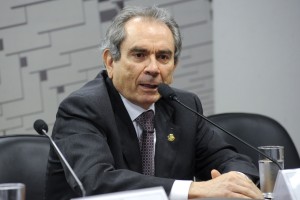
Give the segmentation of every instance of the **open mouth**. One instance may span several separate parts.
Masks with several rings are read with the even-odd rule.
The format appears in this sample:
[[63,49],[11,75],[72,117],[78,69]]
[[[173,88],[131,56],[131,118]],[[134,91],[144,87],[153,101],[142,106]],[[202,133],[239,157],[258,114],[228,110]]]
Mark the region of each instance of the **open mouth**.
[[140,85],[146,88],[153,89],[155,89],[159,86],[157,85],[146,84],[142,84]]

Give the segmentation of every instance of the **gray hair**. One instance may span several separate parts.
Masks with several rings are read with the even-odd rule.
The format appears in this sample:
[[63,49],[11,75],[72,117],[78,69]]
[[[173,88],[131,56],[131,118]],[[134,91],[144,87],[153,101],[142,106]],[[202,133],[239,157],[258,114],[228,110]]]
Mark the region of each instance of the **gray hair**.
[[139,17],[152,19],[163,23],[167,25],[171,31],[173,35],[175,46],[174,61],[176,65],[181,51],[182,45],[182,41],[178,25],[175,21],[173,17],[164,9],[154,6],[150,7],[127,7],[122,10],[115,18],[112,23],[109,27],[107,31],[104,39],[101,45],[102,53],[106,49],[108,49],[112,55],[113,60],[117,61],[121,58],[120,47],[126,36],[125,25],[126,22],[135,17]]

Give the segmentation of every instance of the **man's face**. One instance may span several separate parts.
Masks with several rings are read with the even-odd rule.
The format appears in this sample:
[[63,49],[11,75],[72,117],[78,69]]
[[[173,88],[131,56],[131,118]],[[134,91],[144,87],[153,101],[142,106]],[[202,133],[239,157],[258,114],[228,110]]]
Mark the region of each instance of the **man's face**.
[[175,69],[174,56],[175,46],[173,36],[169,28],[164,24],[159,22],[137,18],[133,18],[125,24],[126,36],[120,47],[121,57],[119,61],[113,61],[108,50],[104,52],[103,57],[109,76],[112,80],[115,87],[126,99],[137,105],[146,109],[160,98],[157,88],[158,84],[163,83],[170,84],[173,79],[173,73]]

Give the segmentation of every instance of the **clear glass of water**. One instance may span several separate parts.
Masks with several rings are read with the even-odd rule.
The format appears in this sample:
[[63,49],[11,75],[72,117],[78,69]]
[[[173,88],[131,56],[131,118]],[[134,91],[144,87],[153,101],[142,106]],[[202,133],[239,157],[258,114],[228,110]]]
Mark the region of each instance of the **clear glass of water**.
[[0,200],[25,200],[25,185],[21,183],[1,183],[0,186]]
[[[276,179],[278,172],[280,169],[276,164],[264,156],[263,155],[259,155],[259,168],[260,184],[260,188],[263,193],[265,199],[273,199],[273,191]],[[282,146],[260,146],[259,149],[261,151],[272,158],[278,162],[282,170],[284,167],[284,147]]]

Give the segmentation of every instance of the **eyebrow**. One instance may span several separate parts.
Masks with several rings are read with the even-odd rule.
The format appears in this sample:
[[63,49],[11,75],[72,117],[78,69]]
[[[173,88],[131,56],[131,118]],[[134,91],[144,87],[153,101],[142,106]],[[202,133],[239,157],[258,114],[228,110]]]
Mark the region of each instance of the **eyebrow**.
[[134,47],[130,49],[129,48],[129,53],[135,52],[139,52],[143,53],[149,51],[143,48],[138,47]]
[[172,55],[173,54],[171,50],[161,50],[157,52],[159,53],[157,54],[163,54]]
[[[144,48],[140,47],[134,47],[130,49],[129,52],[130,53],[136,52],[143,53],[148,52],[148,50]],[[168,50],[160,50],[157,52],[155,53],[158,54],[165,54],[172,55],[173,53],[172,51],[167,49]]]

